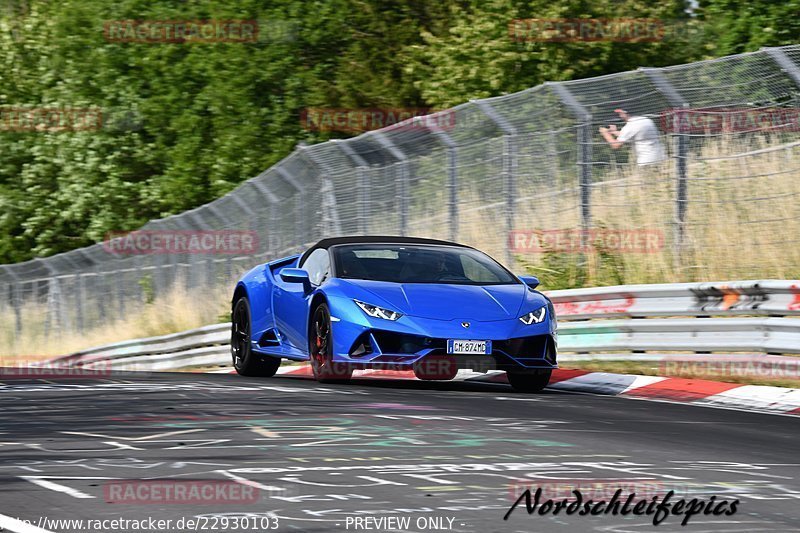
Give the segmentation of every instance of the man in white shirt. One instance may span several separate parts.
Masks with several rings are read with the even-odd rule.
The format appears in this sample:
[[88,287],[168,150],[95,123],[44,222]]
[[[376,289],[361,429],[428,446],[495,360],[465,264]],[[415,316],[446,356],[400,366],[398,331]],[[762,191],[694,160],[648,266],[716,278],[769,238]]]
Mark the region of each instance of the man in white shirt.
[[655,124],[651,119],[641,116],[632,116],[626,111],[621,109],[614,110],[625,123],[621,130],[617,130],[616,126],[612,125],[607,128],[603,127],[599,128],[600,133],[613,149],[618,149],[624,144],[632,141],[637,163],[640,166],[655,164],[659,163],[666,159],[665,151],[660,139],[660,134]]

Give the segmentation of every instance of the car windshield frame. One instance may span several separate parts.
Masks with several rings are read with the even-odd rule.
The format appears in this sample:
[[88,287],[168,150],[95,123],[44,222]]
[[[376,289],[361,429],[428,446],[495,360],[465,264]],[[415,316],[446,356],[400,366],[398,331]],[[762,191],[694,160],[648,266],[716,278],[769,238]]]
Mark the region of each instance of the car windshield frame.
[[[440,245],[408,243],[376,243],[351,243],[334,245],[329,248],[332,268],[332,277],[347,280],[358,280],[405,284],[433,284],[479,286],[517,285],[522,283],[512,272],[490,256],[474,248],[454,245]],[[489,270],[499,278],[506,276],[498,281],[486,281],[458,280],[449,279],[443,280],[430,279],[426,280],[418,279],[404,280],[397,278],[391,279],[375,274],[365,277],[345,274],[345,270],[342,265],[343,253],[349,251],[383,250],[390,248],[399,250],[408,249],[422,250],[432,254],[437,252],[451,256],[450,260],[460,261],[460,256],[468,256]]]

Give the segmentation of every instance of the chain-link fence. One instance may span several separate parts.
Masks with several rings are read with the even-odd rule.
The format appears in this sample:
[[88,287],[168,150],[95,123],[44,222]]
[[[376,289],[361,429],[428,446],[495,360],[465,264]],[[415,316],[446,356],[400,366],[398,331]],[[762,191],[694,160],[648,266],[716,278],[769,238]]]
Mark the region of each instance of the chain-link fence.
[[[236,277],[257,263],[294,253],[323,237],[352,234],[408,235],[449,239],[476,246],[512,267],[547,274],[567,265],[608,265],[628,281],[680,281],[797,276],[800,266],[800,135],[800,46],[790,46],[669,68],[645,69],[586,80],[545,84],[515,94],[470,102],[447,111],[447,121],[411,121],[344,140],[303,147],[226,196],[188,212],[147,223],[143,231],[237,230],[257,233],[259,249],[248,255],[209,255],[186,253],[119,255],[102,244],[20,264],[0,266],[0,316],[7,317],[16,336],[83,332],[131,315],[179,284],[201,299],[210,286],[231,286]],[[619,121],[615,108],[653,119],[667,155],[663,163],[641,166],[628,144],[614,150],[597,129]],[[39,309],[34,315],[25,315],[25,308]]]

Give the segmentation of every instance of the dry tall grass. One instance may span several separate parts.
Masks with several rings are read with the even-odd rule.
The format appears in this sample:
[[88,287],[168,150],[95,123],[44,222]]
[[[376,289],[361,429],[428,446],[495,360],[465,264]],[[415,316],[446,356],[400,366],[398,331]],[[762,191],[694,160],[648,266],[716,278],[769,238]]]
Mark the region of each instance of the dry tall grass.
[[[593,227],[611,230],[640,230],[661,232],[665,246],[654,253],[633,252],[596,247],[582,258],[577,252],[517,253],[515,267],[537,274],[553,288],[623,284],[765,278],[798,279],[800,274],[800,146],[771,144],[767,137],[744,146],[722,140],[708,143],[688,160],[687,201],[683,247],[678,246],[676,216],[676,182],[673,160],[659,167],[639,167],[627,165],[596,171],[591,193],[591,211]],[[532,174],[528,185],[522,177],[518,184],[521,200],[517,202],[514,230],[580,229],[580,191],[573,185],[561,188],[554,184],[555,194],[542,187]],[[491,211],[475,209],[461,213],[461,240],[491,252],[498,258],[504,258],[505,238],[503,208]],[[473,204],[480,205],[477,194]]]
[[132,312],[124,319],[112,321],[82,333],[68,333],[46,332],[42,318],[46,315],[45,305],[26,305],[22,313],[22,323],[26,325],[23,336],[15,338],[15,319],[11,312],[7,311],[0,315],[0,366],[47,359],[53,356],[67,354],[87,348],[123,340],[168,334],[219,322],[229,314],[230,289],[226,287],[207,289],[193,293],[187,292],[183,284],[178,284],[165,294],[159,296],[141,309]]

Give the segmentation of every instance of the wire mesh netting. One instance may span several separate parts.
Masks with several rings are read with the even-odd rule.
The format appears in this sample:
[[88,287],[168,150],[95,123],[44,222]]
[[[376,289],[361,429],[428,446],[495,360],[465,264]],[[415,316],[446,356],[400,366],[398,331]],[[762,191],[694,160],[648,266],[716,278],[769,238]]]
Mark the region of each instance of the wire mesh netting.
[[[624,280],[644,282],[797,277],[800,266],[800,104],[800,46],[790,46],[675,67],[640,70],[584,80],[547,84],[514,94],[467,103],[448,111],[446,125],[436,121],[412,120],[350,139],[299,147],[290,156],[220,199],[191,211],[147,223],[141,231],[169,234],[228,230],[252,235],[256,244],[245,253],[118,253],[104,243],[50,257],[0,267],[0,312],[18,338],[34,332],[45,336],[84,331],[131,316],[178,285],[202,298],[209,287],[230,287],[237,277],[258,263],[296,253],[323,237],[358,234],[419,236],[456,240],[482,249],[511,268],[546,272],[566,263],[605,264],[626,274]],[[597,128],[622,124],[616,109],[653,120],[667,158],[655,164],[638,165],[636,146],[616,149],[602,138]]]

